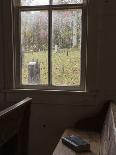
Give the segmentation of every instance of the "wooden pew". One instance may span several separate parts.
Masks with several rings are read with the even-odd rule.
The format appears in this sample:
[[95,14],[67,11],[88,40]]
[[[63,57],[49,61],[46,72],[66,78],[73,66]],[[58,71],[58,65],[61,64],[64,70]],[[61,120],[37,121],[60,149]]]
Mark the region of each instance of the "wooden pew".
[[116,155],[116,105],[112,103],[110,105],[106,116],[106,120],[105,120],[101,134],[101,155]]
[[61,138],[55,149],[53,153],[53,155],[99,155],[100,149],[100,137],[99,133],[93,132],[89,132],[77,130],[71,129],[66,129],[63,134],[63,136],[76,135],[77,135],[85,139],[90,143],[91,151],[92,152],[77,153],[73,151],[63,144],[62,143]]
[[[89,129],[88,127],[84,129],[66,129],[63,134],[62,136],[75,135],[77,135],[81,137],[90,143],[90,152],[77,153],[73,151],[63,144],[62,145],[62,140],[60,139],[53,153],[53,155],[116,155],[116,105],[113,103],[111,103],[108,108],[107,112],[105,116],[105,121],[102,122],[102,128],[101,132],[97,131],[92,131],[87,129]],[[91,120],[96,121],[95,123],[100,123],[98,121],[100,121],[100,117],[103,121],[102,116],[101,114],[98,120],[96,118],[92,119]],[[91,122],[91,126],[94,124],[94,121],[93,123],[90,121]],[[85,123],[86,125],[87,121],[86,124],[83,119],[83,124]],[[93,127],[95,127],[94,125]],[[91,127],[89,128],[91,129]],[[98,126],[99,128],[99,125]]]
[[0,112],[0,155],[27,155],[28,153],[28,138],[29,124],[30,108],[30,104],[32,100],[31,98],[27,98],[5,109]]

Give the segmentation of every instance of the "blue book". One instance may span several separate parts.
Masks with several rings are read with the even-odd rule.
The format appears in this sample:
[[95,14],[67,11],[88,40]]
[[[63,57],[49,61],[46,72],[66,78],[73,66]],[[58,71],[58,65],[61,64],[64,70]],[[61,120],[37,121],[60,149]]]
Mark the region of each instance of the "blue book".
[[73,135],[70,136],[62,137],[62,143],[74,151],[78,152],[89,151],[90,151],[90,144],[86,141],[81,138],[81,137]]

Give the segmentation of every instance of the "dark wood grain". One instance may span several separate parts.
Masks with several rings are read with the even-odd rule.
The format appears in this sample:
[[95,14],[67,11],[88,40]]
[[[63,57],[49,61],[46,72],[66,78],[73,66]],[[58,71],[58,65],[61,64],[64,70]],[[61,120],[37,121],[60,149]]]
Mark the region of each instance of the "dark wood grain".
[[31,98],[27,98],[23,100],[22,101],[15,104],[5,109],[0,112],[0,155],[26,155],[28,151],[28,136],[29,126],[30,108],[30,104],[32,100]]
[[10,115],[8,114],[19,109],[23,106],[25,106],[25,104],[29,103],[33,100],[32,99],[28,97],[23,100],[5,109],[1,111],[0,112],[0,120],[3,116],[4,118],[4,115]]
[[110,106],[107,113],[106,120],[105,120],[101,136],[101,147],[102,145],[101,151],[101,155],[116,155],[116,127],[115,123],[116,113],[116,105],[114,104],[110,104]]

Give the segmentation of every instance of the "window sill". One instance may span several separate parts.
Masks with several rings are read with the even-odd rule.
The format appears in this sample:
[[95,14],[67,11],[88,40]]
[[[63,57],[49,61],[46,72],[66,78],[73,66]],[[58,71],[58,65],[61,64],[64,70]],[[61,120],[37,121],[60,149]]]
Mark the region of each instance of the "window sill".
[[6,90],[2,90],[3,93],[37,93],[42,94],[40,93],[44,94],[42,93],[49,94],[65,94],[63,95],[68,94],[72,94],[83,95],[81,96],[86,95],[96,95],[96,92],[83,91],[73,90],[46,90],[32,89],[8,89]]

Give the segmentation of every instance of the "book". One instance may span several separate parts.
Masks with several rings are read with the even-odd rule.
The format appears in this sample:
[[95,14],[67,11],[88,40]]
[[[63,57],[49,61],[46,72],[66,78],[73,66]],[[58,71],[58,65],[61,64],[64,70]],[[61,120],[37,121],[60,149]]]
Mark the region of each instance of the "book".
[[74,151],[79,152],[84,152],[82,151],[86,152],[84,151],[90,151],[90,144],[86,141],[80,137],[78,136],[73,135],[69,136],[63,137],[60,139],[62,139],[62,143]]

